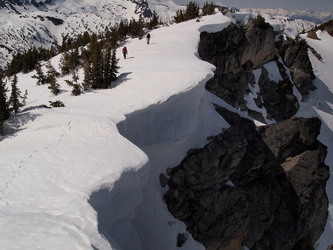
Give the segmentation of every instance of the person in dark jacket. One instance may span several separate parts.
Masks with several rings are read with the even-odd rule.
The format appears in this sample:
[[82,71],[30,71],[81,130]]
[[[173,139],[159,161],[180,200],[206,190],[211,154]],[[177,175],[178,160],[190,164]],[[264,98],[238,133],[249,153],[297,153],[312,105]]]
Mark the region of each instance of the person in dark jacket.
[[124,58],[125,60],[128,52],[126,47],[127,46],[123,47],[122,51]]
[[146,37],[147,39],[147,44],[149,44],[150,40],[150,34],[148,33]]

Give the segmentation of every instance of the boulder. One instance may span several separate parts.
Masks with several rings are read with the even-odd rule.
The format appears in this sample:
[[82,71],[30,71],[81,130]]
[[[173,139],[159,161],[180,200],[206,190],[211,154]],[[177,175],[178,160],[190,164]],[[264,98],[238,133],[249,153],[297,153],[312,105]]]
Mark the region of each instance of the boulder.
[[282,45],[279,49],[280,53],[285,64],[291,70],[291,74],[293,82],[299,91],[302,95],[303,99],[308,95],[310,90],[315,90],[316,88],[312,81],[315,79],[315,74],[314,76],[313,70],[308,54],[308,46],[304,40],[296,39],[297,40],[285,39]]
[[305,249],[316,242],[323,230],[327,219],[328,201],[325,188],[329,173],[328,168],[324,163],[326,155],[326,147],[316,139],[320,129],[320,120],[316,118],[293,118],[280,123],[256,128],[252,122],[220,107],[215,108],[231,126],[223,133],[218,135],[204,148],[191,151],[185,159],[176,167],[168,171],[168,185],[169,189],[164,196],[165,201],[170,212],[177,218],[183,221],[194,238],[200,242],[208,249],[240,249],[242,245],[252,249],[288,250],[297,249]]

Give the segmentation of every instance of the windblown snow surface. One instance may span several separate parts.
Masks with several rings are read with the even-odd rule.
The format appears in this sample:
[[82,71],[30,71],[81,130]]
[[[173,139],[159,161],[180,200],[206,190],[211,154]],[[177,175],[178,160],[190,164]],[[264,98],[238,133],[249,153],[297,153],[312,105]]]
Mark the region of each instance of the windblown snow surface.
[[[0,249],[67,249],[168,250],[177,249],[176,240],[178,233],[185,233],[188,239],[182,249],[193,250],[205,249],[187,233],[184,224],[172,217],[162,199],[165,190],[159,186],[158,176],[168,168],[176,166],[185,156],[189,149],[205,146],[207,137],[219,133],[221,129],[229,126],[214,110],[212,102],[232,109],[225,103],[207,92],[204,87],[207,80],[213,76],[214,67],[198,58],[196,52],[200,31],[212,32],[221,30],[234,20],[219,14],[201,19],[161,28],[151,32],[151,42],[148,46],[145,40],[131,39],[121,46],[127,46],[129,53],[127,59],[120,58],[119,78],[110,89],[90,91],[76,97],[71,96],[71,88],[65,84],[66,77],[58,78],[63,90],[59,96],[52,96],[46,86],[37,86],[32,76],[35,72],[19,76],[19,88],[23,92],[28,89],[28,101],[24,110],[10,119],[6,125],[6,132],[12,132],[0,140]],[[321,32],[321,40],[311,44],[323,57],[322,62],[311,56],[317,77],[316,84],[318,88],[301,107],[298,116],[319,116],[323,122],[320,140],[330,148],[326,163],[333,167],[332,135],[333,127],[333,78],[330,68],[333,63],[332,38]],[[325,231],[317,246],[321,250],[333,243],[333,208],[330,204],[330,217]],[[61,99],[66,106],[62,108],[45,109],[37,106]],[[327,188],[331,204],[333,200],[331,180]],[[52,59],[53,66],[58,66],[60,55]]]

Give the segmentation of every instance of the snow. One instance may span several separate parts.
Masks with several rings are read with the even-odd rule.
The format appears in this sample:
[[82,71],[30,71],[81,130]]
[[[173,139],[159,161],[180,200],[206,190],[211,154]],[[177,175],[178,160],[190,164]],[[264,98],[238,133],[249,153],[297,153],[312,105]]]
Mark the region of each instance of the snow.
[[322,125],[321,132],[318,139],[325,145],[328,146],[328,152],[325,163],[330,166],[330,175],[331,177],[328,182],[326,189],[330,203],[329,208],[329,217],[326,228],[319,241],[318,250],[326,250],[328,245],[333,243],[333,183],[332,179],[333,173],[333,149],[332,145],[333,139],[333,79],[332,75],[333,55],[332,45],[333,43],[333,37],[326,32],[318,31],[317,35],[320,40],[310,39],[305,36],[307,35],[302,35],[302,38],[306,39],[307,43],[317,51],[323,57],[322,61],[318,60],[312,53],[309,53],[311,61],[316,77],[315,84],[318,89],[312,92],[306,103],[302,103],[301,108],[297,115],[305,117],[316,116],[322,120]]
[[238,23],[241,23],[242,25],[246,25],[250,19],[255,18],[260,14],[265,20],[265,22],[269,23],[273,27],[274,31],[281,32],[288,37],[295,38],[296,35],[303,32],[308,31],[316,27],[316,24],[313,22],[300,19],[291,19],[285,16],[280,16],[274,15],[260,11],[260,9],[252,10],[252,9],[248,11],[243,11],[227,14],[232,18]]
[[[63,90],[59,96],[52,96],[46,86],[36,86],[36,80],[31,78],[34,72],[19,76],[19,87],[22,92],[28,89],[28,101],[24,112],[10,118],[7,131],[15,129],[15,133],[5,136],[0,143],[0,224],[0,246],[5,249],[175,249],[177,234],[186,231],[185,226],[170,215],[162,199],[163,191],[158,182],[158,175],[181,161],[189,148],[204,146],[208,136],[219,133],[228,124],[213,110],[212,101],[223,103],[205,91],[204,84],[213,74],[214,67],[196,57],[196,48],[200,30],[204,26],[222,29],[230,23],[230,19],[219,14],[205,18],[200,22],[191,21],[151,31],[151,44],[147,45],[145,40],[133,39],[125,44],[129,51],[128,59],[120,59],[120,78],[111,89],[91,91],[77,97],[70,96],[70,89],[64,82],[65,78],[58,78]],[[45,109],[37,106],[61,99],[66,106],[62,108]],[[185,249],[202,249],[201,245],[189,236]],[[51,60],[54,65],[58,64],[60,55]]]
[[[176,242],[178,233],[185,233],[187,241],[181,249],[192,250],[204,250],[203,246],[191,238],[183,223],[172,217],[163,201],[164,189],[160,187],[158,176],[168,168],[176,166],[185,156],[188,149],[201,147],[207,143],[207,137],[218,133],[229,125],[214,111],[213,103],[233,109],[224,102],[206,91],[204,86],[207,80],[213,76],[214,66],[197,58],[197,45],[200,31],[214,32],[222,29],[235,20],[221,14],[202,18],[199,23],[194,20],[151,31],[151,42],[148,46],[145,40],[131,39],[122,45],[129,49],[128,59],[121,58],[121,48],[117,51],[121,67],[118,80],[109,89],[90,91],[76,97],[71,96],[71,88],[65,84],[66,77],[57,79],[63,88],[60,95],[52,96],[46,86],[36,86],[36,81],[30,77],[36,72],[18,76],[21,92],[28,90],[28,101],[24,111],[12,117],[6,125],[6,130],[11,133],[0,139],[0,245],[2,249],[81,249],[168,250],[177,249]],[[324,121],[319,139],[328,147],[327,165],[333,166],[332,128],[333,120],[333,79],[330,67],[333,63],[332,38],[325,33],[319,33],[320,40],[307,40],[323,57],[322,62],[310,54],[317,78],[315,82],[317,88],[306,102],[302,102],[297,116],[317,116]],[[332,180],[330,179],[327,188],[330,204],[330,216],[325,230],[318,244],[318,249],[323,250],[333,242],[333,205]],[[38,106],[60,99],[66,106],[62,108],[45,109]],[[269,69],[272,77],[278,81],[277,67],[272,62],[264,66]],[[60,55],[52,59],[53,66],[58,66]],[[251,95],[255,96],[258,89],[253,86]],[[256,70],[255,75],[257,82],[261,71]],[[161,1],[156,0],[156,7]]]

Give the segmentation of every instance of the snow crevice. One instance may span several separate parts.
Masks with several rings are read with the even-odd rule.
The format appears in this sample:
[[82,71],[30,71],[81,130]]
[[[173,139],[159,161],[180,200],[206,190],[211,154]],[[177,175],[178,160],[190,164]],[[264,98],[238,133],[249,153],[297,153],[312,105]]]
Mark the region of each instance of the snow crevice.
[[[167,250],[176,248],[177,234],[186,232],[185,225],[172,217],[163,201],[163,189],[159,186],[158,178],[160,173],[164,173],[167,168],[176,166],[184,157],[190,148],[201,147],[207,143],[207,137],[220,132],[225,123],[223,119],[217,115],[211,104],[211,95],[204,89],[204,85],[210,76],[192,89],[171,97],[163,103],[152,105],[143,110],[137,111],[127,116],[125,120],[117,125],[119,133],[143,150],[149,158],[149,162],[138,170],[124,173],[111,189],[103,188],[93,193],[88,201],[98,213],[98,225],[99,231],[115,249],[138,250],[145,250],[154,249]],[[203,246],[196,242],[187,233],[188,241],[183,249],[203,249]]]

